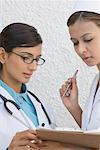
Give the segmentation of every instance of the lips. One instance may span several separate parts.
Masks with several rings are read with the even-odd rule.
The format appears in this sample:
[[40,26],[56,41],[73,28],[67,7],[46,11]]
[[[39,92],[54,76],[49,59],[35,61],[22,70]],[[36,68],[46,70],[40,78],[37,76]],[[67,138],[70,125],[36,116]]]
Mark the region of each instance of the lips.
[[23,73],[23,74],[26,78],[30,78],[32,75],[32,73]]
[[90,56],[88,57],[84,57],[82,58],[84,61],[88,61],[93,57]]

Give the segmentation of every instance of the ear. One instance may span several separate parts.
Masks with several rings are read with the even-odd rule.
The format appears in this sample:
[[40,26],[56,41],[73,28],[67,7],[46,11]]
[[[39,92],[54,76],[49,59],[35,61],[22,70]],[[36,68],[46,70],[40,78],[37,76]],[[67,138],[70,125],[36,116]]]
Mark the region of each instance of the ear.
[[5,49],[2,47],[0,47],[0,61],[2,64],[5,63],[6,57],[7,55]]

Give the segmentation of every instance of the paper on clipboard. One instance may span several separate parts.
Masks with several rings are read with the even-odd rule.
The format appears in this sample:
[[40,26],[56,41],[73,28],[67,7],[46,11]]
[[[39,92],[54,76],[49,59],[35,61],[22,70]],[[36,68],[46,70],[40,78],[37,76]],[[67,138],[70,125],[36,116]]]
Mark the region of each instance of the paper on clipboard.
[[69,131],[65,130],[58,130],[52,129],[38,128],[37,130],[36,128],[37,134],[37,135],[40,139],[44,140],[48,140],[61,142],[69,144],[75,144],[75,145],[87,147],[92,148],[99,148],[100,146],[100,133],[97,134],[97,132],[95,133],[96,132],[91,133],[93,132],[83,132],[82,130],[76,131],[78,130],[72,130],[74,131],[68,130]]

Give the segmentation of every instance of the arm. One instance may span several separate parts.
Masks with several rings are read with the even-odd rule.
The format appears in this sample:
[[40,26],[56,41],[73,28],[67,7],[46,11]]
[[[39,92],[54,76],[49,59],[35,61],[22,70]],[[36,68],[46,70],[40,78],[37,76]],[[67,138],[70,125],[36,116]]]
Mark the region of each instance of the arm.
[[64,97],[63,95],[66,89],[66,85],[69,83],[67,82],[63,85],[62,86],[60,90],[61,100],[62,98],[63,103],[68,110],[74,118],[78,125],[81,127],[82,114],[82,110],[78,103],[78,90],[76,80],[73,76],[73,78],[70,78],[71,82],[70,95],[68,96],[65,95]]
[[81,129],[82,116],[82,110],[80,106],[78,104],[75,108],[75,105],[73,109],[69,108],[69,110],[68,110],[71,114]]

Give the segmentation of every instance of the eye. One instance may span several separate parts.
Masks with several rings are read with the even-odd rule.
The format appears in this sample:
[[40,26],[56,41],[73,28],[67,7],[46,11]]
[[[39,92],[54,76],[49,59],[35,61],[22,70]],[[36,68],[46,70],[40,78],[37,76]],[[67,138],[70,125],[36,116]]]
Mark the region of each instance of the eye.
[[28,60],[31,58],[27,56],[21,56],[23,60],[27,61]]
[[83,41],[87,42],[87,43],[92,41],[94,39],[90,38],[92,39],[86,39]]
[[79,43],[79,41],[73,38],[71,38],[71,40],[74,46],[77,46]]
[[78,42],[73,42],[72,40],[73,45],[76,46],[80,43]]

